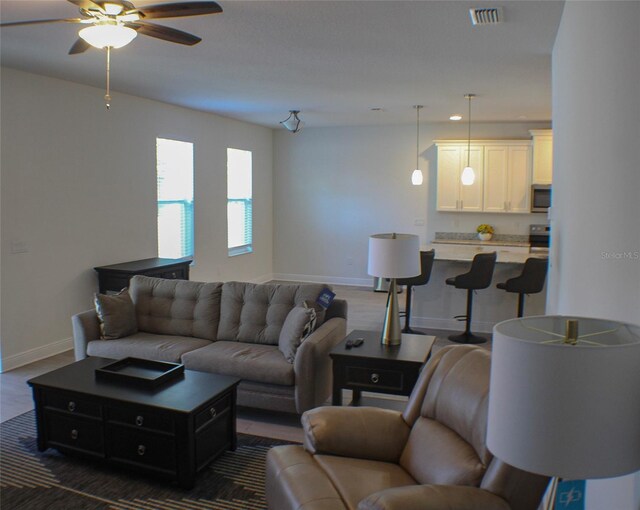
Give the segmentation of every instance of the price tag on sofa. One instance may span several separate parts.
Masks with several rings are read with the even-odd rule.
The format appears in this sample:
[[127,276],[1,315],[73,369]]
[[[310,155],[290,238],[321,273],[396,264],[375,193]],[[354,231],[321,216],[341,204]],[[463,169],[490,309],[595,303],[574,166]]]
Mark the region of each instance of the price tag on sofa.
[[334,299],[336,294],[332,292],[329,288],[324,288],[318,297],[316,303],[323,307],[323,308],[328,309]]

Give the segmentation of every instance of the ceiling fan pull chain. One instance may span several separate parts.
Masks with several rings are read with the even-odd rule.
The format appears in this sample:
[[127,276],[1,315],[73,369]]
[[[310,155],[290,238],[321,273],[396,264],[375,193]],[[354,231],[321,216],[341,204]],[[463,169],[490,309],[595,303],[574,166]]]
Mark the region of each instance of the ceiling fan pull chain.
[[111,99],[110,92],[110,64],[111,46],[107,46],[106,49],[107,60],[106,69],[106,93],[104,97],[107,111],[110,109],[110,103]]

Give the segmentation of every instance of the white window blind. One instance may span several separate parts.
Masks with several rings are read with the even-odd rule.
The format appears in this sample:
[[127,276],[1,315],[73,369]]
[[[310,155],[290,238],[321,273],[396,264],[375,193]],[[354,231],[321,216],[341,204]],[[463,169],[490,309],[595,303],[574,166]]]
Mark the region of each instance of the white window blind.
[[194,252],[194,155],[193,143],[160,138],[157,138],[156,152],[157,160],[157,201],[158,213],[157,217],[158,233],[158,256],[164,258],[177,258],[193,256]]
[[251,151],[227,148],[227,204],[228,250],[229,256],[239,255],[245,253],[253,252],[252,241],[252,155]]

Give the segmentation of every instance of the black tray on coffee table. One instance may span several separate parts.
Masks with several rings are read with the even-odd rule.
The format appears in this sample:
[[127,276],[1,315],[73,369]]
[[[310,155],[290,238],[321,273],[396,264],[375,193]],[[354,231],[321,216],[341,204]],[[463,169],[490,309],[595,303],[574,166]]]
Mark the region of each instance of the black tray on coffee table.
[[147,387],[155,387],[179,376],[184,373],[184,365],[176,363],[165,362],[149,360],[131,357],[127,357],[95,370],[96,376],[101,379],[126,382]]

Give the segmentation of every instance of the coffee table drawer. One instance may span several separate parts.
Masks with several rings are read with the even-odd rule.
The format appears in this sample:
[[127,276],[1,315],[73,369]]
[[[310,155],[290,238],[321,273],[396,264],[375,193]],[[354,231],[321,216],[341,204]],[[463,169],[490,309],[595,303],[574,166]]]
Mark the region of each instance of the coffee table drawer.
[[144,430],[154,430],[174,434],[174,422],[171,416],[160,413],[151,412],[143,408],[129,408],[124,406],[120,407],[108,406],[107,413],[109,423],[115,422],[128,425],[134,427]]
[[44,403],[45,407],[74,414],[101,418],[101,406],[97,403],[70,393],[51,391],[44,392]]
[[175,473],[177,468],[175,442],[164,435],[135,430],[128,427],[109,424],[107,428],[110,448],[108,455],[112,460],[140,466],[152,470],[163,472]]
[[99,454],[104,455],[103,428],[100,422],[73,417],[53,412],[46,412],[45,423],[47,442],[52,446],[58,447],[59,446],[71,448],[75,450]]
[[224,397],[207,406],[204,410],[200,411],[196,416],[195,422],[196,432],[223,415],[226,410],[230,409],[231,403],[230,395]]
[[356,385],[362,387],[380,388],[388,390],[403,390],[404,378],[402,371],[384,370],[372,368],[348,366],[346,369],[346,383],[349,385]]

